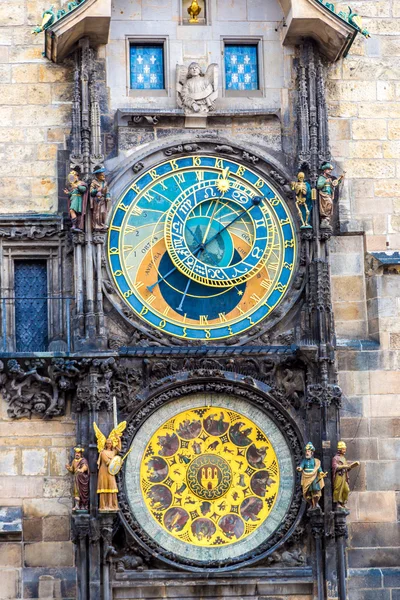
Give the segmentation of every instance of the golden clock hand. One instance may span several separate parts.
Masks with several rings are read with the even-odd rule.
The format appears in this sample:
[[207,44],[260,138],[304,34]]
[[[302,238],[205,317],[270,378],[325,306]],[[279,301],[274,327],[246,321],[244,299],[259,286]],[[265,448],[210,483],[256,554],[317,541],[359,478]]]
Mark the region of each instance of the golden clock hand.
[[259,205],[263,199],[262,197],[256,196],[252,198],[252,206],[247,209],[244,210],[240,213],[231,221],[214,235],[211,239],[204,243],[203,244],[204,247],[209,244],[225,230],[245,214],[251,211],[254,207],[255,206]]
[[220,199],[218,198],[217,197],[213,211],[212,215],[208,223],[205,234],[204,234],[202,242],[202,244],[203,246],[207,238],[209,231],[211,227],[212,222],[214,218],[218,204]]

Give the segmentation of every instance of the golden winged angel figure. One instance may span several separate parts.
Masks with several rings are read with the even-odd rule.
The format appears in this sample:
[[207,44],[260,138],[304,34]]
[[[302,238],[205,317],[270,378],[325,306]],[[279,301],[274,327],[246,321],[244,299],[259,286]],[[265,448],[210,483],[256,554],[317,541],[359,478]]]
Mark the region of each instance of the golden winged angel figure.
[[111,474],[109,468],[111,462],[117,456],[121,449],[121,436],[126,427],[126,420],[117,425],[111,432],[108,438],[101,432],[96,423],[93,423],[93,425],[96,436],[99,455],[97,463],[98,465],[98,475],[97,492],[99,495],[99,510],[103,512],[110,511],[119,511],[117,496],[118,490],[115,475]]

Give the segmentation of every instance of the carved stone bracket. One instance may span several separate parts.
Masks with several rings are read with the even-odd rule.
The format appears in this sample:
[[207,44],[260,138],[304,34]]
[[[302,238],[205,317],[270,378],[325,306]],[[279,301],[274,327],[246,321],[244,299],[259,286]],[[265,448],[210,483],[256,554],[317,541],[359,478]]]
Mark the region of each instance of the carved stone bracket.
[[306,406],[309,407],[314,404],[320,407],[334,405],[339,409],[341,406],[342,390],[337,384],[311,384],[307,387],[306,396]]
[[13,359],[8,360],[6,364],[0,361],[0,384],[4,398],[8,406],[7,412],[10,418],[20,418],[25,417],[30,418],[34,415],[39,416],[45,419],[64,414],[67,394],[75,389],[77,380],[81,373],[82,363],[76,360],[60,358],[55,358],[49,361],[42,359],[24,359],[20,361]]
[[71,538],[73,543],[78,544],[81,540],[85,540],[89,536],[90,532],[90,519],[89,514],[73,514],[71,520]]
[[341,538],[348,538],[347,520],[347,516],[351,513],[346,509],[339,509],[333,512],[334,517],[335,531],[335,535],[336,539]]
[[315,508],[308,510],[307,515],[309,519],[312,534],[314,538],[321,539],[324,534],[324,514],[319,506]]

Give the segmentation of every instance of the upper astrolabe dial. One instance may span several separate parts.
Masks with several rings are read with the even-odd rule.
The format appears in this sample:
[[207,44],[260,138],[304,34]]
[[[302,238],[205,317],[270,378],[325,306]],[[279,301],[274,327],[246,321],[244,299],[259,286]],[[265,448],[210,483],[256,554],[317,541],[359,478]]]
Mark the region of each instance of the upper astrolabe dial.
[[231,287],[247,281],[262,269],[271,252],[274,236],[274,224],[263,197],[248,189],[239,187],[229,180],[229,167],[221,171],[221,178],[216,178],[210,191],[210,181],[206,185],[201,182],[184,191],[175,201],[168,212],[165,223],[165,239],[170,258],[179,271],[191,279],[207,286],[216,287]]
[[109,266],[116,287],[122,299],[139,318],[153,327],[180,338],[199,340],[217,340],[239,335],[270,315],[286,294],[296,265],[297,251],[293,220],[285,202],[263,176],[237,161],[210,155],[198,155],[167,160],[142,173],[123,193],[114,208],[109,228],[108,243]]

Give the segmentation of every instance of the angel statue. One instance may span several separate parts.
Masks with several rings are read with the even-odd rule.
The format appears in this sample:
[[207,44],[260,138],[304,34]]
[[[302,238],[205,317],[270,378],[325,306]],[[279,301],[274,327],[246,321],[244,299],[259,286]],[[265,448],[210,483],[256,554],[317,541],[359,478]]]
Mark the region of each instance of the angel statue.
[[126,420],[117,425],[111,432],[108,438],[100,431],[94,421],[93,425],[96,436],[99,455],[97,463],[98,465],[98,473],[97,494],[99,494],[99,509],[101,512],[114,511],[119,511],[117,496],[118,490],[113,467],[113,459],[117,456],[121,449],[121,436],[126,427]]
[[197,62],[192,62],[188,67],[181,65],[177,65],[176,77],[177,103],[179,107],[183,107],[187,114],[200,113],[207,113],[215,109],[215,104],[218,94],[218,66],[215,62],[209,65],[205,75]]

